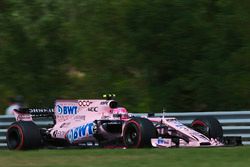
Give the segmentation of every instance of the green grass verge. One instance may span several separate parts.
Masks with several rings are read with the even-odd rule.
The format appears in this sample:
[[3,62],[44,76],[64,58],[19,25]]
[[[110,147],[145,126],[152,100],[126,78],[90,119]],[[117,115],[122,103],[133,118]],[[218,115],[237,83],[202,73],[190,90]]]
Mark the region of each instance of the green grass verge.
[[74,150],[70,149],[54,150],[50,150],[20,151],[16,151],[0,150],[0,167],[29,167],[33,166],[40,167],[149,167],[147,166],[154,167],[249,167],[250,163],[250,147],[225,147],[223,148],[189,148],[167,149],[78,149]]

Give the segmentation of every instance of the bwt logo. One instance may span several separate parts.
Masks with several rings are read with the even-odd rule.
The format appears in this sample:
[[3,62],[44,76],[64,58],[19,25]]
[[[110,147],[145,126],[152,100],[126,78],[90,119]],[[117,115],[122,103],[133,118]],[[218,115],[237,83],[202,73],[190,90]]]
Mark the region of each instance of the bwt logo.
[[59,114],[65,114],[68,115],[66,114],[72,115],[70,114],[74,115],[72,114],[77,114],[77,108],[78,110],[77,106],[63,106],[57,105],[57,110]]
[[169,143],[168,139],[167,141],[161,138],[158,138],[157,143],[158,144],[169,144]]
[[76,128],[72,129],[68,132],[67,137],[70,143],[72,143],[85,137],[89,136],[93,136],[93,128],[94,124],[92,123],[88,123],[88,124],[80,126]]

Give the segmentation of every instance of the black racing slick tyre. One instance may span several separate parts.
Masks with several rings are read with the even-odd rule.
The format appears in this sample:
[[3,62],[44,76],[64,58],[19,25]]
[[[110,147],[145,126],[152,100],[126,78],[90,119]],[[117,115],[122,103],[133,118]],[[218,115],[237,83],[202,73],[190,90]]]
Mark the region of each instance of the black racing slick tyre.
[[38,149],[42,144],[42,139],[39,128],[34,122],[28,121],[17,121],[19,122],[15,122],[8,128],[7,133],[6,140],[7,138],[7,145],[10,150],[19,150]]
[[132,119],[125,123],[125,125],[123,131],[123,142],[126,148],[135,148],[152,147],[151,142],[151,138],[156,138],[157,136],[157,131],[155,127],[151,121],[145,118],[132,118]]
[[211,139],[211,138],[216,139],[221,141],[223,138],[223,130],[221,125],[217,119],[213,117],[200,117],[198,118],[197,118],[192,122],[191,127],[195,130],[201,133]]

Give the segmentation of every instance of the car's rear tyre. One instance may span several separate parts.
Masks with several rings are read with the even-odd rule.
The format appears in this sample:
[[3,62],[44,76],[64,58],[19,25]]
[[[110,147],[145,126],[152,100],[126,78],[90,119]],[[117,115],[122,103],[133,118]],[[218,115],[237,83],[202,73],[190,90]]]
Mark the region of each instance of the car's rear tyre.
[[123,131],[123,142],[126,148],[137,148],[148,147],[152,147],[151,142],[151,138],[155,138],[157,137],[157,133],[156,129],[151,121],[145,118],[132,118],[132,119],[125,123],[125,125]]
[[211,139],[211,138],[219,140],[222,140],[223,136],[223,130],[221,125],[217,119],[213,117],[201,117],[197,118],[192,122],[191,127],[195,130],[203,134],[209,138]]
[[28,121],[17,121],[19,122],[15,122],[8,128],[7,133],[6,140],[7,138],[7,145],[10,150],[19,150],[36,149],[42,146],[42,139],[39,128],[34,122]]

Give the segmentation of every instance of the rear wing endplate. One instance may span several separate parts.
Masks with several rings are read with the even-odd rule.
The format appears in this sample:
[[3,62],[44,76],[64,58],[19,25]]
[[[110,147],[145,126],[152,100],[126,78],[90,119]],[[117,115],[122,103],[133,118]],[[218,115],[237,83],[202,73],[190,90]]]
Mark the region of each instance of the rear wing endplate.
[[54,109],[44,109],[38,108],[40,109],[36,108],[21,108],[17,110],[17,109],[14,110],[14,114],[17,121],[31,121],[34,119],[32,118],[51,117],[54,121],[55,119]]

